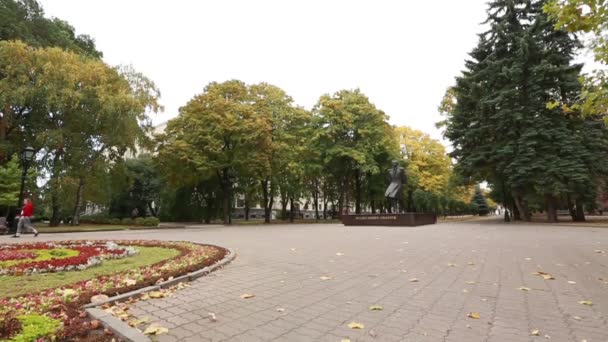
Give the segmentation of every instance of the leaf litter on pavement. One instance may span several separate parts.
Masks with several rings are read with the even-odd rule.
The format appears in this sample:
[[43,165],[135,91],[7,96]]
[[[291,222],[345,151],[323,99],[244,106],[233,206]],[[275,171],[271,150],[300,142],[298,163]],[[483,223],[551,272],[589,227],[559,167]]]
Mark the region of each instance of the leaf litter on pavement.
[[348,326],[349,328],[354,329],[364,329],[364,324],[356,322],[352,321],[354,322],[349,323]]
[[471,312],[469,313],[468,313],[467,317],[474,319],[480,319],[480,314],[476,312]]
[[186,283],[179,283],[168,288],[155,291],[146,292],[137,297],[131,297],[126,301],[112,304],[108,303],[101,306],[104,311],[109,313],[113,316],[125,322],[130,326],[142,332],[146,335],[161,335],[169,332],[168,328],[161,326],[156,323],[150,325],[143,330],[139,328],[150,320],[148,317],[138,318],[129,313],[130,305],[142,301],[171,297],[177,290],[183,289],[189,287],[190,285]]
[[539,271],[532,273],[535,275],[540,276],[545,280],[555,280],[555,278],[550,274],[545,272]]

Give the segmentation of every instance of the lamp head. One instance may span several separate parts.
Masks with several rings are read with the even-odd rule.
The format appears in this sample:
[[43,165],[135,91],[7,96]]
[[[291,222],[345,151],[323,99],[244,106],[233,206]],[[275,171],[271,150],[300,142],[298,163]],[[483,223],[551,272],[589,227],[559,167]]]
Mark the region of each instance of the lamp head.
[[34,148],[30,146],[29,146],[25,148],[22,153],[22,157],[24,161],[29,162],[33,159],[35,152]]

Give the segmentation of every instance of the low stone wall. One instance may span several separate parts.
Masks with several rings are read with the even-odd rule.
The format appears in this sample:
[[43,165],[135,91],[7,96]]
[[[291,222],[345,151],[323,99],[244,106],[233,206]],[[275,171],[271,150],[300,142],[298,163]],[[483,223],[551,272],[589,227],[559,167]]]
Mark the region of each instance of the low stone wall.
[[404,213],[402,214],[369,214],[347,215],[342,215],[342,223],[347,226],[416,226],[434,224],[437,222],[437,215],[430,213]]

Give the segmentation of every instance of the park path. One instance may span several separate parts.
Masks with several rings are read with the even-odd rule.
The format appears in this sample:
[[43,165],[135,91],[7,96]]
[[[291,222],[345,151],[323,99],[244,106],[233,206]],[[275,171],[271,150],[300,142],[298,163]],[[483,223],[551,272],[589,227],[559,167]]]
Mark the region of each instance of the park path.
[[[172,297],[139,302],[131,307],[130,312],[169,328],[169,334],[158,336],[158,341],[340,341],[347,338],[353,341],[538,341],[608,341],[608,229],[538,225],[509,225],[485,220],[442,224],[412,228],[378,227],[344,227],[340,225],[292,225],[213,227],[191,229],[45,235],[45,239],[104,238],[186,240],[234,248],[238,254],[237,259],[225,268],[193,282],[190,287],[176,292]],[[364,324],[363,330],[353,330],[347,326],[352,322]],[[547,272],[555,280],[544,280],[536,271]],[[371,311],[370,305],[379,305],[383,310]],[[479,319],[467,317],[468,313],[479,313]],[[254,298],[242,299],[242,294],[254,294]],[[209,320],[209,313],[214,313],[218,321]],[[593,305],[582,305],[579,301],[591,301]],[[539,336],[531,335],[537,329]]]

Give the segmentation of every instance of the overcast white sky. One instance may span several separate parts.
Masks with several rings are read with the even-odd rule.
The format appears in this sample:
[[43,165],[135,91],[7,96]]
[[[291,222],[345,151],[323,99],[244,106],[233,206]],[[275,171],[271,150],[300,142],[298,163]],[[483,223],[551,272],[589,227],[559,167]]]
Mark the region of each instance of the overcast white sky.
[[153,118],[156,124],[178,115],[178,109],[209,82],[239,79],[247,83],[268,82],[282,88],[301,106],[311,108],[322,94],[344,89],[360,88],[376,106],[390,115],[392,124],[407,125],[427,132],[437,139],[442,135],[433,125],[440,120],[437,107],[445,91],[462,69],[468,53],[476,44],[481,22],[485,20],[486,0],[443,0],[427,1],[279,0],[167,1],[145,0],[41,0],[47,16],[58,17],[72,23],[77,32],[92,35],[109,65],[130,64],[153,80],[161,90],[165,112]]

